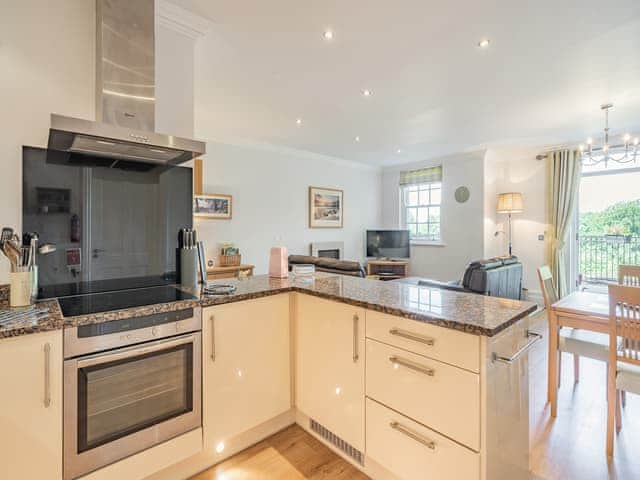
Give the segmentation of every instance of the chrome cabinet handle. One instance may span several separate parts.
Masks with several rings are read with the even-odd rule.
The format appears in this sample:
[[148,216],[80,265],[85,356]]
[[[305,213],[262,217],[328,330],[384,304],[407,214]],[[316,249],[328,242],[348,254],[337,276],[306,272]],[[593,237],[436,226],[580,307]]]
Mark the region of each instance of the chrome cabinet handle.
[[527,330],[526,333],[526,337],[531,339],[530,341],[509,357],[501,356],[494,352],[492,354],[492,362],[498,362],[507,364],[511,364],[517,360],[521,356],[531,348],[532,346],[544,337],[540,334]]
[[432,450],[436,450],[436,443],[429,439],[395,421],[390,422],[390,427],[400,432],[418,442],[424,445],[428,448]]
[[211,353],[210,357],[213,363],[216,359],[216,353],[215,332],[215,316],[211,314],[210,318],[211,328]]
[[359,337],[358,333],[359,317],[356,313],[353,316],[353,362],[356,363],[359,359],[359,350],[358,343]]
[[44,345],[44,405],[47,409],[51,404],[51,375],[50,368],[51,346],[50,342]]
[[434,369],[412,361],[404,359],[400,357],[394,356],[389,357],[389,361],[395,365],[400,365],[410,369],[418,372],[423,373],[429,376],[435,376],[435,371]]
[[416,341],[425,344],[429,346],[433,346],[435,342],[435,339],[430,337],[424,336],[419,334],[404,330],[393,327],[389,332],[392,335],[398,336],[406,339]]

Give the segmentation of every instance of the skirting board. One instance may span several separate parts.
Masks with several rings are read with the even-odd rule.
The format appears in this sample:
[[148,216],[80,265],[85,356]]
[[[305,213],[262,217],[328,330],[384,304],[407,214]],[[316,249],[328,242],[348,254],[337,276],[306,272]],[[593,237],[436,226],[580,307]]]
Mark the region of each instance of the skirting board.
[[262,440],[295,423],[295,408],[286,412],[230,439],[225,439],[225,448],[222,453],[218,453],[214,450],[206,450],[202,449],[199,453],[145,478],[145,480],[186,480],[199,473],[254,445]]
[[202,429],[199,428],[151,448],[93,472],[81,478],[81,480],[111,480],[116,479],[139,480],[144,479],[149,471],[155,471],[169,467],[174,462],[189,458],[198,452],[202,450]]

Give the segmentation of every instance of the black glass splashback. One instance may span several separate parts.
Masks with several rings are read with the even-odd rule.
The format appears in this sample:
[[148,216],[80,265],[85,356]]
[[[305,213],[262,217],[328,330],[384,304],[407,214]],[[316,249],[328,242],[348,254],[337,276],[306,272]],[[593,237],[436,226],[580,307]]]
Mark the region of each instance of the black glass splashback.
[[39,232],[40,244],[51,243],[57,247],[55,252],[38,258],[39,272],[39,297],[44,298],[136,288],[175,283],[177,234],[180,228],[192,228],[192,168],[129,162],[116,162],[98,157],[70,155],[44,149],[25,147],[23,151],[23,230],[27,232]]

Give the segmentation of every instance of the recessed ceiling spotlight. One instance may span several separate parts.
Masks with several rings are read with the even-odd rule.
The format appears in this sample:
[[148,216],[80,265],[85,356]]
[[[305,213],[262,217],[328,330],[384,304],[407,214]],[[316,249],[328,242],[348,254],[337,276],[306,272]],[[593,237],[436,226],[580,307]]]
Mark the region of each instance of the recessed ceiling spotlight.
[[401,154],[402,152],[402,150],[401,149],[397,149],[396,152],[397,154]]
[[334,36],[334,34],[332,30],[331,29],[327,29],[324,33],[323,36],[325,40],[332,40]]
[[483,48],[488,48],[490,44],[490,40],[485,38],[486,39],[481,39],[478,43],[478,47]]
[[361,137],[357,136],[354,138],[355,142],[360,142],[360,138]]
[[372,91],[368,89],[364,89],[363,91],[362,89],[362,94],[364,97],[368,97],[372,96]]
[[299,119],[296,119],[296,125],[300,126],[301,124],[302,126],[303,120],[301,118],[297,118]]

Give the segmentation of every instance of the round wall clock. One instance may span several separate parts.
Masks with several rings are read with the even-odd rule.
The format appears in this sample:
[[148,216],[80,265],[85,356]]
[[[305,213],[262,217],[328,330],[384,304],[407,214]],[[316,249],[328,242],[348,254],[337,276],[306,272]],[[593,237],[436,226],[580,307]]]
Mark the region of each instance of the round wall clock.
[[458,203],[464,203],[468,201],[470,197],[470,193],[469,189],[465,186],[459,186],[455,191],[455,198]]

